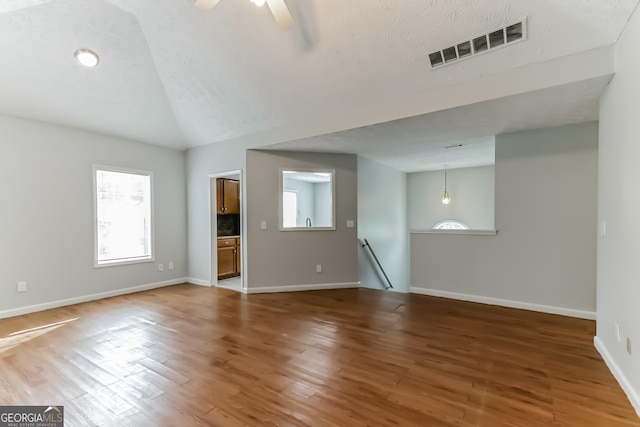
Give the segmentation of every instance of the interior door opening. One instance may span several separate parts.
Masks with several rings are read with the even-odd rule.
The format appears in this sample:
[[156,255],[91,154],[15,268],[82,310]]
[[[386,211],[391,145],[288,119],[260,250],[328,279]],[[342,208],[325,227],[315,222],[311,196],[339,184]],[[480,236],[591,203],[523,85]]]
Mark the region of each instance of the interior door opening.
[[211,286],[223,287],[241,292],[244,287],[243,273],[242,238],[243,240],[242,219],[242,176],[241,171],[232,171],[210,176],[211,224]]

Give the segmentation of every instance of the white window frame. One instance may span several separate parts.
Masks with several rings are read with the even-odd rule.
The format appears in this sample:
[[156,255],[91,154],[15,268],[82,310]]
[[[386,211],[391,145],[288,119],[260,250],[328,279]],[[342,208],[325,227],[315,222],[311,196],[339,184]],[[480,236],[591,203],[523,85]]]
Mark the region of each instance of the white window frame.
[[[336,173],[335,169],[315,168],[303,168],[292,167],[288,168],[279,168],[279,216],[278,220],[279,224],[279,231],[333,231],[337,229],[336,204],[337,197],[336,190]],[[285,190],[283,176],[285,171],[298,172],[325,173],[330,174],[331,180],[332,225],[324,227],[313,226],[309,227],[304,226],[300,227],[283,227],[283,192]],[[294,190],[286,190],[290,192]]]
[[[470,230],[470,227],[464,223],[460,221],[451,219],[447,219],[449,220],[444,220],[439,222],[432,227],[432,229],[437,230]],[[454,224],[459,226],[459,228],[443,228],[441,227],[446,224]]]
[[[155,231],[154,208],[154,179],[153,172],[149,171],[103,165],[94,164],[92,168],[93,176],[93,219],[94,241],[94,268],[98,268],[131,264],[146,263],[155,261]],[[150,183],[150,209],[149,244],[150,254],[146,256],[104,261],[99,261],[98,256],[99,251],[98,244],[98,211],[97,204],[98,200],[97,177],[98,171],[103,171],[148,176]]]

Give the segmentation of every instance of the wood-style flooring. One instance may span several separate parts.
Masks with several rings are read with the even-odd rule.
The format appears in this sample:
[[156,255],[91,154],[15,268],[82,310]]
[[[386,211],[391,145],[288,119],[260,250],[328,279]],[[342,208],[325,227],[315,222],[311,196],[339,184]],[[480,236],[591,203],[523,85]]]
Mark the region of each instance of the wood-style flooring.
[[499,307],[365,289],[250,295],[186,284],[0,320],[0,405],[64,405],[66,426],[356,426],[640,426],[640,420],[593,346],[594,322]]

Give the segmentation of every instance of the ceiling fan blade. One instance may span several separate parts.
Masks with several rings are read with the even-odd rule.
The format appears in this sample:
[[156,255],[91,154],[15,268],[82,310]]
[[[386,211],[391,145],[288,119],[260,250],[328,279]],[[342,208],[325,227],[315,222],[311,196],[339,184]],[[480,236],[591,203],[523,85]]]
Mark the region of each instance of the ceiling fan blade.
[[278,25],[283,28],[287,29],[293,27],[293,19],[284,1],[285,0],[266,0],[271,11]]
[[213,8],[220,1],[218,0],[197,0],[194,2],[194,6],[200,10],[209,10]]

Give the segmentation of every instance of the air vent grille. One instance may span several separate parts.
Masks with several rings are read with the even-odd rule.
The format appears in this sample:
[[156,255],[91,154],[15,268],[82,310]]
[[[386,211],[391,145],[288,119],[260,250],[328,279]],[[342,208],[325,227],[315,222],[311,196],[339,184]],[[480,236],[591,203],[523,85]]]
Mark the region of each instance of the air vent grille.
[[452,46],[429,54],[429,58],[432,68],[436,68],[478,55],[507,45],[522,41],[526,38],[526,20],[521,21],[506,27],[472,39],[461,42]]

